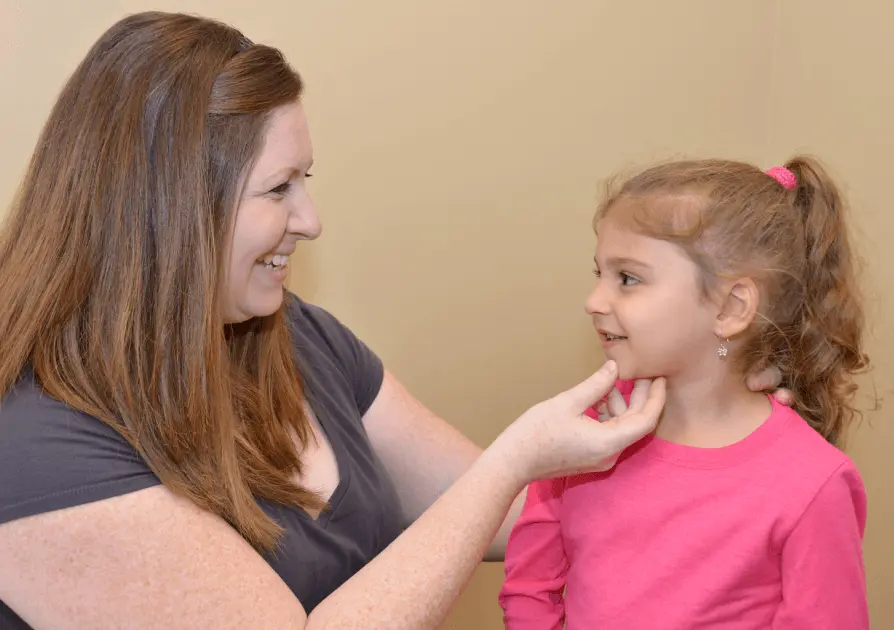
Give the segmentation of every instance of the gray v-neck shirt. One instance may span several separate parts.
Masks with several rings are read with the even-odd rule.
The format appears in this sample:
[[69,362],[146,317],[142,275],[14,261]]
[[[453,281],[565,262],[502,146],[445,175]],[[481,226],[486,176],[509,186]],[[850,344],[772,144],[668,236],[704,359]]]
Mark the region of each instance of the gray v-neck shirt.
[[[337,460],[340,481],[331,498],[330,508],[316,520],[302,510],[259,501],[261,507],[285,529],[277,551],[264,558],[288,585],[308,612],[385,548],[402,531],[403,519],[395,488],[371,446],[361,420],[380,391],[384,372],[380,359],[331,314],[288,293],[286,306],[298,365],[304,379],[309,404],[331,444]],[[97,419],[74,410],[44,394],[29,372],[0,403],[0,523],[126,494],[161,483],[135,451],[115,430]],[[31,630],[29,626],[0,600],[0,629]]]

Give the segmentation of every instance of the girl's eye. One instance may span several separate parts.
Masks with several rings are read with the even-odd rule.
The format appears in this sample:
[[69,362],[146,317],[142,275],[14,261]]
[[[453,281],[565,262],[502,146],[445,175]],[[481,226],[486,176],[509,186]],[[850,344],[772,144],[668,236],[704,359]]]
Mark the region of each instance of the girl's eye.
[[599,269],[598,268],[594,268],[592,272],[597,278],[599,278],[601,277],[601,273]]
[[623,272],[620,273],[621,279],[621,284],[624,286],[629,286],[637,284],[640,282],[637,278]]

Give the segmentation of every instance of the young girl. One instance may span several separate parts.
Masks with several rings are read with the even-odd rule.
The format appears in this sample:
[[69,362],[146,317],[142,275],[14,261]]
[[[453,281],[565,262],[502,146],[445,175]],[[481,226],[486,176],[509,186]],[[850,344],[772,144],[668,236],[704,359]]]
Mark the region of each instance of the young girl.
[[[677,162],[654,167],[630,179],[605,201],[597,215],[596,286],[586,303],[609,359],[617,361],[622,381],[606,404],[612,411],[637,394],[632,379],[660,376],[667,378],[667,402],[657,432],[626,450],[611,471],[531,484],[525,508],[510,538],[500,599],[509,630],[590,630],[864,630],[869,627],[861,546],[866,518],[866,494],[854,464],[836,447],[855,418],[852,376],[869,365],[862,349],[863,315],[840,193],[817,162],[799,157],[766,173],[748,164],[718,160]],[[796,396],[792,410],[746,388],[744,375],[772,362],[780,366]]]

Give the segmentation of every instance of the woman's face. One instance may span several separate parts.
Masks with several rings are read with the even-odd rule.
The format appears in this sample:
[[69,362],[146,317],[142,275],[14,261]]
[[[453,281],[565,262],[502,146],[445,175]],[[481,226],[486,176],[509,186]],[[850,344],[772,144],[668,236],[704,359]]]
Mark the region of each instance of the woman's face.
[[248,176],[236,214],[229,248],[223,300],[223,314],[225,323],[236,323],[275,313],[282,304],[289,256],[295,249],[298,241],[316,239],[322,230],[316,209],[305,185],[313,160],[313,152],[307,121],[302,105],[297,102],[277,108],[271,115],[264,138],[263,146],[254,167]]

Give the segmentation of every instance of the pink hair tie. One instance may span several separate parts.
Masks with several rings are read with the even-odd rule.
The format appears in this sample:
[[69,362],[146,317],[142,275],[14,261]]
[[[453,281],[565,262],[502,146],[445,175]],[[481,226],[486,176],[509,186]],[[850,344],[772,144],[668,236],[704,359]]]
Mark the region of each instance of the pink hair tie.
[[788,169],[784,167],[778,166],[765,171],[766,174],[772,177],[787,190],[794,190],[797,186],[797,180],[795,175]]

